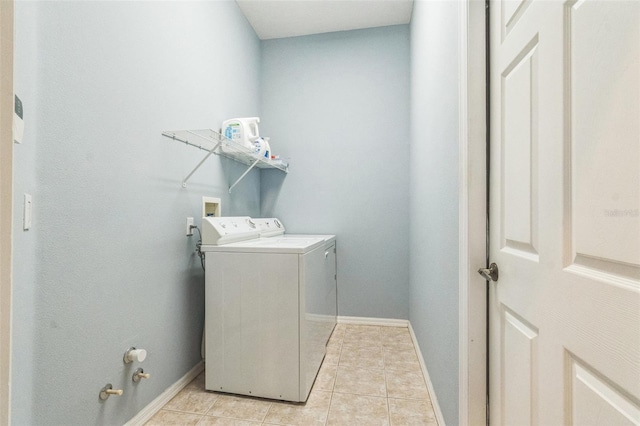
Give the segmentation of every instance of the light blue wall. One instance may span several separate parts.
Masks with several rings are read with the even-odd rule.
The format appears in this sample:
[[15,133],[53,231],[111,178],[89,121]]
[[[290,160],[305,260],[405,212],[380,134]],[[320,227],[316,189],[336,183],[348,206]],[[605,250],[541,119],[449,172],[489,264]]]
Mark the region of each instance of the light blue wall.
[[408,319],[409,247],[409,172],[409,28],[405,25],[265,41],[262,47],[262,134],[271,137],[272,152],[292,159],[287,178],[273,171],[262,174],[262,215],[281,217],[289,232],[335,233],[338,237],[338,315]]
[[414,4],[411,26],[411,156],[410,212],[411,224],[410,252],[411,256],[410,301],[410,320],[415,332],[441,408],[447,424],[454,425],[458,424],[458,239],[458,42],[458,3],[450,1],[433,2],[418,0]]
[[[14,274],[12,383],[12,424],[17,425],[54,424],[75,425],[124,423],[199,362],[203,315],[203,273],[194,251],[196,237],[185,237],[185,218],[192,215],[199,224],[202,195],[222,197],[224,214],[259,215],[260,177],[254,171],[228,196],[227,181],[239,175],[243,168],[214,156],[194,176],[185,190],[179,183],[202,157],[203,153],[160,136],[161,130],[216,127],[227,117],[259,115],[260,43],[234,2],[16,2],[15,88],[25,105],[25,142],[15,146]],[[132,345],[149,350],[148,359],[141,365],[152,377],[134,386],[130,376],[138,365],[122,364],[123,352]],[[22,193],[33,194],[34,210],[33,229],[22,231]],[[108,382],[125,391],[124,395],[99,403],[98,392]]]

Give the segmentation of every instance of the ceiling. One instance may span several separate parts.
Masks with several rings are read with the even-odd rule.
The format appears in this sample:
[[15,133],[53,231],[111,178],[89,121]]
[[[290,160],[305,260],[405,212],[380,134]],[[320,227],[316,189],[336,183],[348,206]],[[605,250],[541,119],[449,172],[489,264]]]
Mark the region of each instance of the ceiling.
[[410,23],[413,6],[413,0],[235,0],[260,39],[264,40],[271,39],[339,31]]

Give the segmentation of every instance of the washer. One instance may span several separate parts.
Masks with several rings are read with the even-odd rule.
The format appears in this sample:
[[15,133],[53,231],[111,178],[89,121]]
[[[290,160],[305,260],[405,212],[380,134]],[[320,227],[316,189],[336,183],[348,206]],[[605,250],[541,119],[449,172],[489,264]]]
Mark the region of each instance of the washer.
[[205,388],[210,390],[298,402],[306,401],[326,351],[326,344],[336,321],[335,298],[328,301],[325,295],[331,292],[327,287],[329,274],[333,273],[335,289],[335,262],[331,266],[330,259],[336,257],[326,253],[326,240],[318,237],[296,238],[272,237],[262,239],[254,221],[247,217],[228,218],[222,217],[203,217],[203,244],[201,248],[206,255],[205,290],[206,367]]

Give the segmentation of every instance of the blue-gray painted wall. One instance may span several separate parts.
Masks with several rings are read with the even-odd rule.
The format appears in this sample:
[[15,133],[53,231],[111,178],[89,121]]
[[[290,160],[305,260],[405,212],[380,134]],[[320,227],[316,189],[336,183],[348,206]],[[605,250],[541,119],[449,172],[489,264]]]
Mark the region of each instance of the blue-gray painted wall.
[[458,2],[444,1],[415,1],[411,25],[411,139],[410,218],[411,222],[410,259],[411,263],[409,317],[418,341],[446,423],[450,425],[458,425],[458,351],[459,327],[458,284],[459,213],[458,200],[458,81],[459,75],[458,40]]
[[262,134],[270,136],[273,153],[291,158],[291,166],[287,178],[273,172],[262,174],[262,215],[280,217],[291,232],[338,234],[338,315],[408,319],[409,279],[409,213],[409,30],[407,25],[402,25],[264,41],[262,48]]
[[[234,2],[17,2],[16,6],[15,87],[25,106],[25,142],[14,147],[14,240],[12,386],[12,425],[52,425],[123,424],[199,362],[203,319],[203,273],[194,251],[197,236],[185,237],[186,216],[200,218],[202,195],[222,197],[223,214],[259,215],[259,172],[252,172],[229,196],[226,183],[244,169],[214,155],[192,178],[185,190],[180,182],[205,153],[162,137],[161,130],[216,127],[227,117],[259,115],[260,42]],[[142,365],[123,364],[122,356],[131,345],[149,350],[148,359]],[[33,229],[22,231],[22,193],[33,194]],[[97,395],[106,382],[124,390],[124,395],[100,402]],[[133,385],[130,376],[141,365],[152,378]]]

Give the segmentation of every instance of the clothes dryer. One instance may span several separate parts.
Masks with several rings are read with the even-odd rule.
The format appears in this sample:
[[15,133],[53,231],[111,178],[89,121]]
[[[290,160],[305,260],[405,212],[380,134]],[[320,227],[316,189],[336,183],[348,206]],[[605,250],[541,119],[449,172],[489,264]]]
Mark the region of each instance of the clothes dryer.
[[287,233],[283,222],[277,218],[251,218],[260,234],[260,238],[278,238],[282,240],[293,240],[300,239],[319,238],[324,241],[324,281],[322,285],[316,286],[308,291],[310,310],[313,314],[314,327],[316,336],[327,344],[336,325],[337,313],[337,249],[336,236],[329,234],[303,234]]

